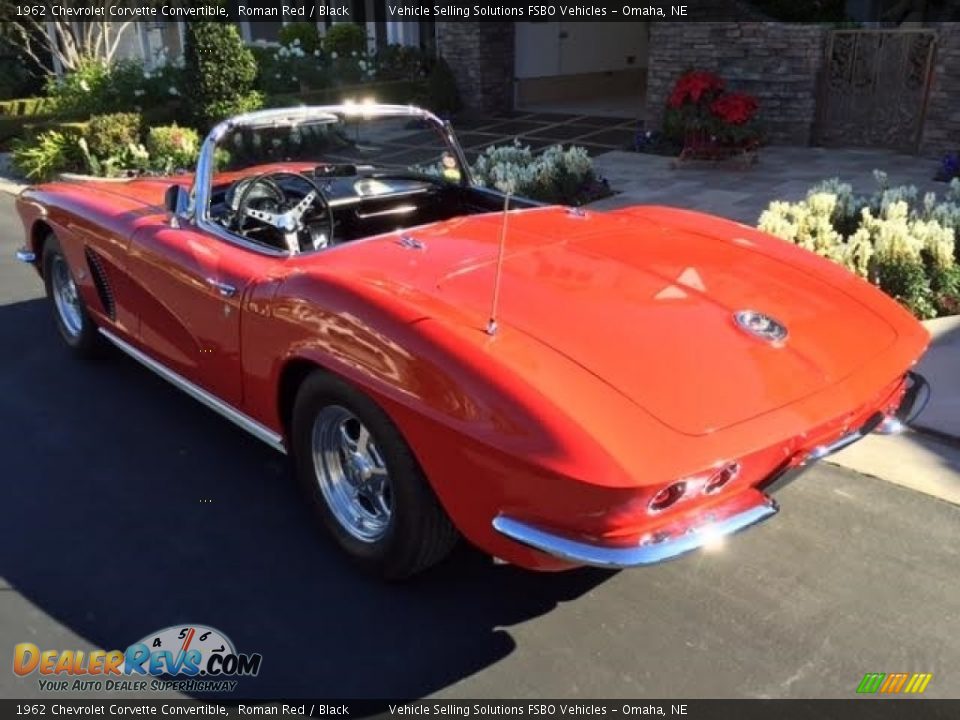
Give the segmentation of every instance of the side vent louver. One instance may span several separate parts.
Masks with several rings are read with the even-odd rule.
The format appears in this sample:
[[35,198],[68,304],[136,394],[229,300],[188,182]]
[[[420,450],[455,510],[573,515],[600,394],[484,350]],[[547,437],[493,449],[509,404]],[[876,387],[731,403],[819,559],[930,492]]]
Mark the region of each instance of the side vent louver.
[[85,255],[97,292],[103,311],[109,316],[111,320],[115,320],[115,301],[113,293],[108,283],[106,274],[103,267],[103,263],[97,253],[89,248],[85,248]]

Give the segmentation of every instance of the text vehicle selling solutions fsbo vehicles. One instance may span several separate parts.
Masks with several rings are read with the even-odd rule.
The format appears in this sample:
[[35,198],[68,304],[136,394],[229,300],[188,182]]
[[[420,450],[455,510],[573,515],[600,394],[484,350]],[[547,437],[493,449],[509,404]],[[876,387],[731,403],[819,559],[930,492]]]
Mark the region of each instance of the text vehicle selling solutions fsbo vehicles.
[[778,512],[772,492],[812,462],[872,432],[891,432],[919,409],[926,384],[910,371],[929,342],[926,331],[897,303],[839,266],[747,226],[695,212],[646,205],[605,212],[542,205],[475,185],[451,127],[428,112],[407,106],[348,104],[261,111],[228,119],[213,129],[203,144],[194,174],[113,181],[74,177],[24,190],[16,202],[27,235],[19,256],[42,276],[61,337],[79,354],[94,353],[107,341],[294,461],[297,477],[333,540],[360,563],[388,578],[406,577],[443,559],[460,536],[500,559],[532,569],[557,570],[579,565],[626,567],[661,562],[715,542]]

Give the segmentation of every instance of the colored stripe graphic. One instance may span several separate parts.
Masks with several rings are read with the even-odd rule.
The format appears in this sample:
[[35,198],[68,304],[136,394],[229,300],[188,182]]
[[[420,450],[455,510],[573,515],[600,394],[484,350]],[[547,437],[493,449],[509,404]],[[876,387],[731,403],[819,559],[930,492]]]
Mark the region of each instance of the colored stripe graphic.
[[894,694],[901,693],[919,694],[924,692],[934,676],[930,673],[866,673],[855,691],[861,694]]
[[923,693],[932,678],[932,674],[928,673],[914,673],[904,690],[905,693]]
[[858,693],[872,694],[877,692],[883,682],[885,675],[884,673],[866,673],[856,691]]

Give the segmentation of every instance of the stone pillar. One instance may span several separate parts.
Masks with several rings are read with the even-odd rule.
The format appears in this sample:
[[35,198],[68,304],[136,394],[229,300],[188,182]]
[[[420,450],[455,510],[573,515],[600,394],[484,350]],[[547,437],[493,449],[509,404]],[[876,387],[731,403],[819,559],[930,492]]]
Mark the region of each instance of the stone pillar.
[[960,151],[960,23],[941,23],[938,27],[937,49],[933,75],[930,88],[920,150],[923,155],[942,155],[947,153]]
[[457,81],[459,91],[465,108],[477,111],[494,112],[512,109],[513,103],[514,53],[514,28],[512,22],[480,22],[452,21],[436,23],[437,43],[438,54],[448,63]]

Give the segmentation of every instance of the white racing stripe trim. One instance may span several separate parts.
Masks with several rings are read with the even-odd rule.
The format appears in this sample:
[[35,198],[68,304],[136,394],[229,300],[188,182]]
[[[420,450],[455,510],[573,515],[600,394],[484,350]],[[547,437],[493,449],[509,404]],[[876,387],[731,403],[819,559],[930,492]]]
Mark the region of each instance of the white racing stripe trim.
[[100,327],[99,332],[108,340],[125,353],[176,387],[281,453],[286,454],[286,449],[281,436],[200,387],[191,382],[105,329]]

